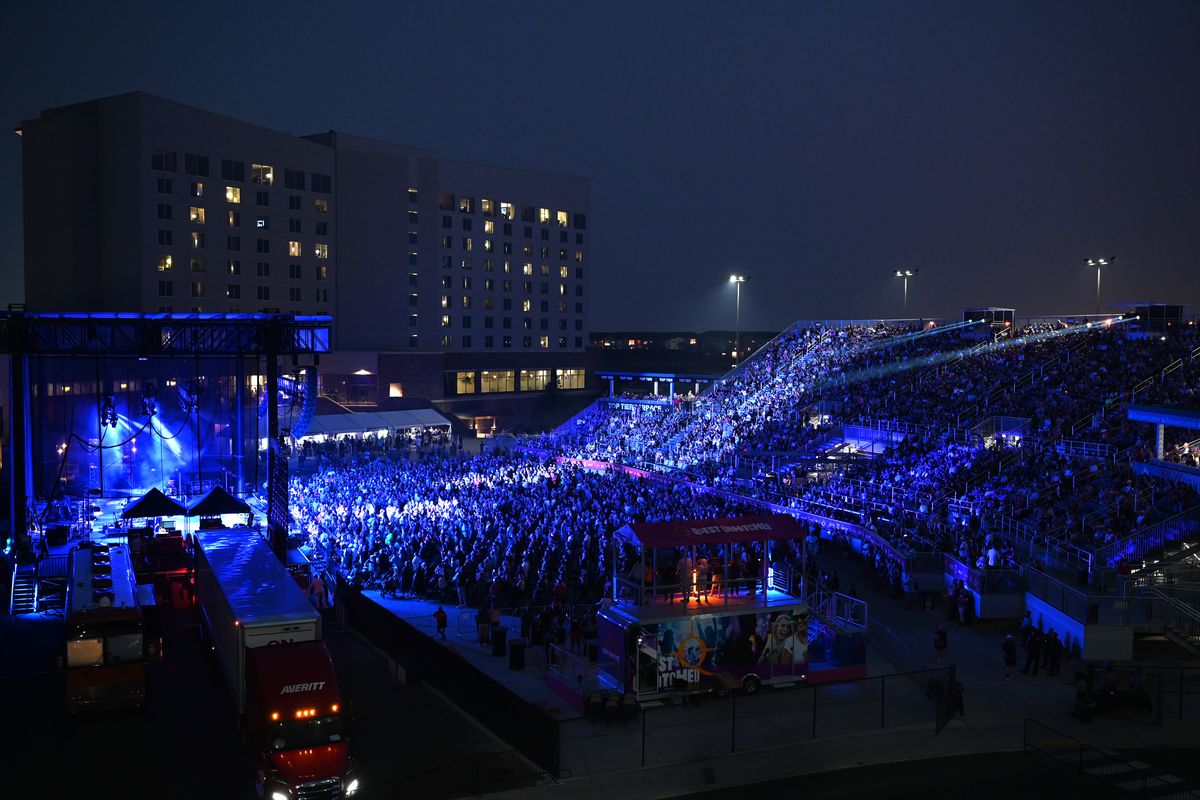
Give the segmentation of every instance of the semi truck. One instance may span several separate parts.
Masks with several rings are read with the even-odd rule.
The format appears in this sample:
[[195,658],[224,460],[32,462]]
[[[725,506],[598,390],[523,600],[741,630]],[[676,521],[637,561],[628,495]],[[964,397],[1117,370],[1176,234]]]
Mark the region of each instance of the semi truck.
[[330,656],[321,638],[321,617],[261,535],[255,529],[223,529],[198,532],[196,542],[196,599],[200,607],[203,630],[216,654],[220,669],[231,691],[247,737],[256,754],[256,789],[259,796],[273,800],[324,800],[354,796],[359,790],[359,781],[349,753],[346,714]]
[[89,543],[73,548],[69,557],[66,605],[66,633],[65,654],[67,694],[67,708],[73,713],[83,709],[141,706],[145,699],[146,678],[145,663],[161,654],[161,640],[148,631],[127,546]]

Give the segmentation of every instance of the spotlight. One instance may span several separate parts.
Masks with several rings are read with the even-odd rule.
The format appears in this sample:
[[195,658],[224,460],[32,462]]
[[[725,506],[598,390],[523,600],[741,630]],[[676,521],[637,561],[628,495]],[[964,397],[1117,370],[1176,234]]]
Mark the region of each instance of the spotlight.
[[152,417],[157,414],[156,396],[157,390],[153,383],[147,383],[143,389],[141,402],[143,416]]
[[100,421],[101,427],[106,425],[114,430],[117,427],[118,419],[115,407],[114,397],[110,395],[105,397],[100,415]]

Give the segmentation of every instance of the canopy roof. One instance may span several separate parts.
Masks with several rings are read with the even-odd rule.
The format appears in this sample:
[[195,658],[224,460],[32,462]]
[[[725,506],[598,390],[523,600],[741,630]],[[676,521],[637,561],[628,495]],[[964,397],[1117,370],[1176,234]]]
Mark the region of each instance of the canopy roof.
[[232,495],[219,485],[215,485],[204,495],[190,505],[187,510],[188,516],[197,517],[213,517],[225,514],[251,514],[251,509],[247,503]]
[[735,518],[695,520],[679,520],[667,522],[635,523],[626,526],[616,533],[645,547],[656,548],[773,540],[803,539],[807,532],[794,517],[787,515],[747,515]]
[[188,511],[183,505],[166,495],[157,488],[152,488],[149,492],[129,506],[122,513],[123,519],[175,516],[185,515]]
[[331,435],[352,433],[359,434],[374,431],[387,430],[391,431],[423,427],[449,427],[451,423],[434,409],[417,409],[377,412],[367,412],[321,415],[314,417],[305,436],[320,434]]

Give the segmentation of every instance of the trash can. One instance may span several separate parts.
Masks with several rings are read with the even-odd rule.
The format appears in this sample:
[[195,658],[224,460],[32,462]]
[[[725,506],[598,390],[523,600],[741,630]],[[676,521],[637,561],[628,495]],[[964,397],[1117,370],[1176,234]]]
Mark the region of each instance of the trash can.
[[493,625],[491,629],[491,636],[493,649],[492,651],[494,656],[502,656],[506,655],[506,640],[508,631],[507,627],[497,625]]
[[509,669],[518,671],[525,669],[526,640],[522,638],[514,638],[508,642],[509,654]]

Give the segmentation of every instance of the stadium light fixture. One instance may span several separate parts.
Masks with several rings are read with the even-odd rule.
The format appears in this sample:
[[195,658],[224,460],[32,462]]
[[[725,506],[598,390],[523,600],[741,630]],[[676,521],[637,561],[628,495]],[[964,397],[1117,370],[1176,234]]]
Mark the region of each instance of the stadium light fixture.
[[920,269],[898,269],[894,271],[894,277],[903,279],[903,290],[904,306],[905,314],[907,311],[907,288],[909,279],[916,276]]
[[1101,307],[1101,272],[1103,268],[1110,266],[1114,263],[1117,257],[1108,257],[1106,258],[1090,258],[1086,259],[1085,264],[1096,269],[1096,314],[1100,313]]
[[733,354],[735,366],[740,355],[740,296],[743,283],[749,280],[750,277],[736,274],[730,274],[729,282],[736,286],[735,313],[735,346]]

